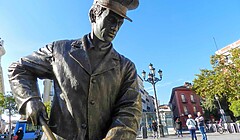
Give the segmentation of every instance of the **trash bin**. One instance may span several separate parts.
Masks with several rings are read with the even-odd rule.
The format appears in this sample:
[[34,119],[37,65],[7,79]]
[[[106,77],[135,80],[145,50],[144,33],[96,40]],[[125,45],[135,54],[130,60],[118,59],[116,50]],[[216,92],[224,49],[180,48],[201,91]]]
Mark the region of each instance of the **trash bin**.
[[236,133],[240,133],[240,131],[237,123],[234,123],[234,125]]
[[240,123],[236,123],[236,127],[237,127],[239,134],[240,132]]
[[142,138],[147,138],[147,127],[146,126],[142,126]]

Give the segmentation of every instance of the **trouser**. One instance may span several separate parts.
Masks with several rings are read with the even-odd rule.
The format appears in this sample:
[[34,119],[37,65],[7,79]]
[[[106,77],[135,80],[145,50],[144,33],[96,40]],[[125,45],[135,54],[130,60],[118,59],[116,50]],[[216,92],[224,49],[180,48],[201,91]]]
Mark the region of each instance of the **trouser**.
[[195,137],[195,140],[197,140],[196,133],[196,129],[189,129],[191,136],[192,140],[194,140]]
[[177,135],[180,136],[182,136],[182,130],[180,129],[175,130],[177,131]]
[[199,126],[200,133],[202,134],[202,140],[207,140],[207,137],[206,132],[204,126]]
[[158,131],[153,131],[153,132],[154,137],[153,135],[154,139],[156,136],[158,139]]

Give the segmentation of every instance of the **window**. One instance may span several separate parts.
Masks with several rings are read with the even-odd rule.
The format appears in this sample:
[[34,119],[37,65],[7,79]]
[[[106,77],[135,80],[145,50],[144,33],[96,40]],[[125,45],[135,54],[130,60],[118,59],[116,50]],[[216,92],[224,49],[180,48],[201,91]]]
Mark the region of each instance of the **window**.
[[197,111],[196,106],[193,106],[194,115],[195,114],[197,114]]
[[225,56],[225,64],[231,64],[232,62],[231,58],[232,60],[232,56],[233,55],[229,54]]
[[146,103],[147,102],[143,99],[142,98],[142,103]]
[[192,95],[190,95],[191,101],[191,102],[195,102],[194,96]]
[[26,128],[26,132],[35,132],[38,128],[38,127],[31,124],[32,123],[27,123]]
[[147,110],[150,110],[150,108],[151,107],[147,106]]
[[186,99],[184,94],[181,94],[181,96],[182,102],[186,102]]
[[186,106],[183,106],[185,116],[186,115],[190,114],[188,112],[188,110]]

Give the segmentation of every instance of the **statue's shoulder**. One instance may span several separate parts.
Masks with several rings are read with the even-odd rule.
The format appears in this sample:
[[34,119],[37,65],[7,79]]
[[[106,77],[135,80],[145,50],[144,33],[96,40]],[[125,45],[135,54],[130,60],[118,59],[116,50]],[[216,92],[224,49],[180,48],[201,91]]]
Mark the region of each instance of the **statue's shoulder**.
[[82,39],[70,39],[72,40],[68,39],[64,39],[66,40],[58,40],[53,42],[53,45],[56,47],[66,47],[70,46],[76,42]]
[[133,67],[135,67],[135,65],[133,61],[124,55],[119,53],[115,50],[116,55],[119,59],[122,64],[123,65]]
[[85,41],[86,43],[87,37],[88,34],[84,35],[82,38],[72,39],[58,40],[53,43],[55,45],[53,46],[66,47],[75,46],[76,47],[80,47],[83,42],[83,45]]

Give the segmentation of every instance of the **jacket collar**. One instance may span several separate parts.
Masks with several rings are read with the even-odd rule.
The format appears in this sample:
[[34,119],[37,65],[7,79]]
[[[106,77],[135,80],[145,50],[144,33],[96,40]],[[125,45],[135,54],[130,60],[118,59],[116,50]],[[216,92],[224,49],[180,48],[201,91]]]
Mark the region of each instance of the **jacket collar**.
[[113,47],[111,49],[106,55],[103,59],[103,60],[96,70],[92,72],[92,71],[89,59],[87,53],[86,48],[87,50],[87,35],[84,36],[84,37],[80,39],[75,41],[71,44],[72,46],[71,50],[70,50],[69,54],[74,60],[78,62],[83,69],[90,75],[95,75],[100,74],[116,67],[119,63],[116,63],[120,60],[120,56]]

